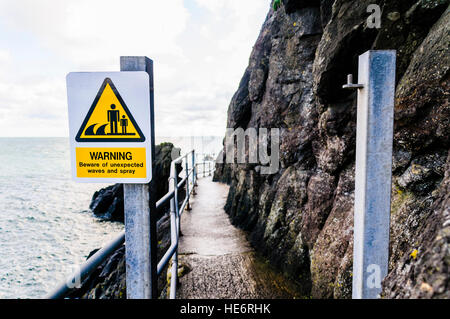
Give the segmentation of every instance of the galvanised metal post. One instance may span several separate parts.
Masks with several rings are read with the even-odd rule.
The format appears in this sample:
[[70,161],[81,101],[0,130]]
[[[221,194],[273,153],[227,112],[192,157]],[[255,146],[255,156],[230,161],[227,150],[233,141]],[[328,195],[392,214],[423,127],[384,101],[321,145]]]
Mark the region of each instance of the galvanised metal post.
[[189,169],[188,158],[186,155],[185,159],[186,173],[186,195],[188,199],[187,200],[187,204],[186,208],[188,211],[191,210],[191,209],[189,201],[190,196],[189,181]]
[[[178,229],[179,225],[177,213],[177,208],[178,204],[176,201],[177,199],[175,195],[170,201],[170,215],[171,229],[176,229],[176,231],[171,233],[171,245],[177,244],[178,240],[178,234],[179,236]],[[178,261],[177,248],[172,257],[172,261],[170,289],[170,299],[175,299],[176,295],[177,279]],[[176,172],[176,168],[175,163],[171,163],[171,170],[169,188],[169,192],[176,191],[177,185]]]
[[354,219],[353,292],[353,299],[371,299],[379,297],[381,290],[381,282],[388,272],[391,185],[392,165],[393,125],[395,85],[396,51],[392,50],[368,51],[359,57],[359,67],[358,84],[353,84],[351,76],[344,88],[358,88],[356,155]]
[[194,151],[193,155],[194,167],[195,168],[194,173],[195,173],[194,176],[195,180],[194,178],[194,186],[197,186],[198,172],[198,164],[196,160],[197,160],[197,156]]
[[192,170],[193,168],[192,177],[192,190],[193,190],[192,194],[195,195],[196,195],[195,189],[196,185],[196,171],[195,156],[195,152],[196,151],[192,150]]
[[[132,299],[144,299],[157,298],[157,258],[156,253],[157,249],[156,216],[156,194],[153,180],[148,184],[124,184],[125,237],[126,247],[126,276],[127,298]],[[153,61],[146,57],[142,56],[122,56],[120,59],[120,71],[145,71],[149,74],[150,82],[150,102],[151,130],[150,134],[151,142],[151,159],[155,158],[154,110]]]
[[177,227],[178,237],[181,230],[180,219],[180,215],[178,197],[178,177],[176,167],[176,165],[173,161],[171,165],[175,166],[174,167],[173,172],[174,186],[175,184],[174,198],[177,222]]

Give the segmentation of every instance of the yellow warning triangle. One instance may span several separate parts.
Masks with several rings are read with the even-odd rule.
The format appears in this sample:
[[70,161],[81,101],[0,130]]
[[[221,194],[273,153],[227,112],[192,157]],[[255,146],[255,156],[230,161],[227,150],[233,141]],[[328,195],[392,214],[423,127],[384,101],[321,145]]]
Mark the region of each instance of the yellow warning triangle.
[[145,141],[145,137],[134,119],[132,115],[110,78],[105,78],[103,83],[77,134],[76,139],[77,142],[141,142]]

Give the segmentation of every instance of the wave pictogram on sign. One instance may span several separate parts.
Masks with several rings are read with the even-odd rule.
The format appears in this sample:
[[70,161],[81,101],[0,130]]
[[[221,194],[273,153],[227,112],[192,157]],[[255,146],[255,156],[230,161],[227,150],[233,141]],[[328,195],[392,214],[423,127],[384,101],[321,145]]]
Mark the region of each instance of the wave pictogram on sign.
[[110,78],[105,78],[102,85],[97,94],[76,136],[76,142],[145,142],[145,137],[133,117],[127,106],[114,85]]

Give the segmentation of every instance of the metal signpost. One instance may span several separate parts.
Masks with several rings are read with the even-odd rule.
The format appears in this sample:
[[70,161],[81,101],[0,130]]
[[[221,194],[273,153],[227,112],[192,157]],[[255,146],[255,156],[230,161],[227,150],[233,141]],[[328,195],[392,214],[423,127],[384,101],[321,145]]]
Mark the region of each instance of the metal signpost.
[[89,72],[69,73],[67,77],[72,174],[73,179],[78,182],[124,183],[125,236],[126,244],[126,266],[127,298],[147,299],[157,297],[156,272],[156,216],[152,216],[150,212],[155,212],[155,199],[152,178],[152,166],[155,150],[154,127],[153,76],[152,61],[145,57],[121,57],[121,72]]
[[[127,298],[132,299],[157,299],[157,257],[156,196],[154,182],[150,181],[149,185],[124,184],[125,233],[126,237],[126,268]],[[154,109],[153,61],[146,57],[121,57],[120,62],[121,71],[144,71],[148,73],[149,93],[150,100],[148,120],[151,122],[149,139],[150,141],[152,158],[155,157]],[[150,212],[154,212],[153,216]]]
[[343,88],[358,89],[356,157],[354,220],[353,299],[368,299],[377,298],[381,291],[381,282],[388,272],[390,212],[392,160],[393,125],[395,85],[396,53],[393,49],[380,51],[368,51],[359,57],[359,67],[358,84],[353,84],[351,75]]

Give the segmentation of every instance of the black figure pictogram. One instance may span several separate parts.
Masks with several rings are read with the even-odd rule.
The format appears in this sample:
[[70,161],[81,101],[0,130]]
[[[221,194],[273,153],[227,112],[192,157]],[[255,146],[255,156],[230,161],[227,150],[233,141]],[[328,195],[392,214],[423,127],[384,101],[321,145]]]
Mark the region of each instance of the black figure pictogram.
[[120,124],[122,128],[122,134],[126,135],[127,133],[128,119],[125,118],[125,115],[122,115],[122,119],[120,119]]
[[118,128],[119,116],[119,111],[114,109],[117,107],[113,104],[111,106],[111,110],[108,110],[107,113],[107,117],[108,121],[110,124],[110,134],[114,134],[114,135],[118,134]]

